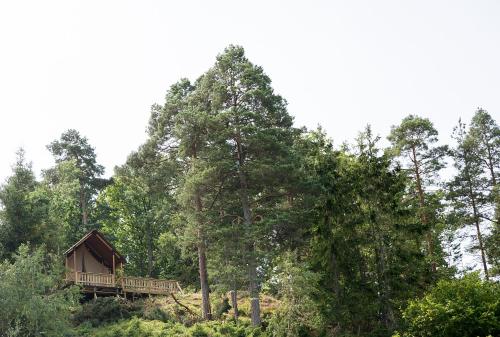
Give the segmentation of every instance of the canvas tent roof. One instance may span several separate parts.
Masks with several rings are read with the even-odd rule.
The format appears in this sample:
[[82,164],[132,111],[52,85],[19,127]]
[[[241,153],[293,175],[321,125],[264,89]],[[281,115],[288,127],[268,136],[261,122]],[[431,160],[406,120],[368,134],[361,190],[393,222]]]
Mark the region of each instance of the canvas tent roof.
[[67,256],[80,246],[84,245],[96,255],[109,265],[111,265],[114,253],[116,262],[126,263],[126,259],[119,253],[116,250],[108,240],[97,230],[92,230],[84,236],[76,243],[67,250],[64,254]]

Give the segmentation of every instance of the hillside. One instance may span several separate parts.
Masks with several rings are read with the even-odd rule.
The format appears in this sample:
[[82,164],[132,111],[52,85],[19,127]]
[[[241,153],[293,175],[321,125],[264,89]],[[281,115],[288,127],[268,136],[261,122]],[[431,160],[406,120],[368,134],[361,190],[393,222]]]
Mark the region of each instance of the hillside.
[[[75,316],[77,324],[74,330],[74,336],[88,337],[149,336],[153,337],[166,336],[232,336],[258,336],[262,334],[261,329],[251,328],[249,315],[250,303],[247,294],[238,295],[239,316],[237,324],[233,317],[233,310],[223,306],[223,296],[214,299],[212,305],[215,317],[214,321],[204,323],[198,315],[201,311],[201,293],[177,294],[176,299],[181,305],[177,304],[172,297],[161,297],[140,299],[133,302],[115,298],[100,298],[96,301],[91,300],[83,305],[83,312]],[[268,318],[279,305],[279,301],[265,294],[262,298],[262,314]],[[84,320],[82,323],[77,320]]]

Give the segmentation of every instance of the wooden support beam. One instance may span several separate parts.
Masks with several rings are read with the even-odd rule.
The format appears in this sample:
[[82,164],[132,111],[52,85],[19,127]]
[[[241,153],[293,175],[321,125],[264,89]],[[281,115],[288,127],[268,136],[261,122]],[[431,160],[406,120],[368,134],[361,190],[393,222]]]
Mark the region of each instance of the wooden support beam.
[[66,281],[69,281],[70,277],[70,274],[68,273],[69,269],[68,264],[68,256],[65,256],[65,277]]
[[74,267],[73,265],[74,269],[74,276],[75,282],[76,284],[78,280],[77,279],[77,272],[76,255],[76,250],[74,250],[73,253]]

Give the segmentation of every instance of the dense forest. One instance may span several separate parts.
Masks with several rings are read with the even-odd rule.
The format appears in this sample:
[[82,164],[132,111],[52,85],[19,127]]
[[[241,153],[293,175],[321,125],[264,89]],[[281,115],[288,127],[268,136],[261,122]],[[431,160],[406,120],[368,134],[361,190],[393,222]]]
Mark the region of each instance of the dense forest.
[[[240,46],[231,46],[218,56],[214,65],[193,82],[183,78],[168,89],[163,103],[152,105],[145,144],[132,150],[127,160],[107,179],[89,139],[70,128],[47,146],[56,163],[37,177],[22,149],[18,152],[11,174],[0,187],[0,336],[71,336],[75,317],[81,309],[79,290],[62,286],[63,252],[92,228],[100,230],[127,259],[125,274],[176,279],[188,293],[200,293],[198,336],[224,336],[224,332],[202,332],[219,323],[245,326],[238,336],[483,336],[500,334],[500,186],[500,128],[490,113],[479,107],[470,121],[454,119],[453,144],[443,145],[431,120],[413,114],[395,122],[384,146],[369,126],[360,125],[360,135],[349,143],[336,145],[322,129],[308,130],[295,125],[284,98],[277,94],[263,69],[249,61]],[[475,272],[461,266],[463,241],[470,242],[467,258],[479,261]],[[261,310],[263,295],[279,302],[273,311]],[[241,294],[248,299],[248,307],[238,303]]]

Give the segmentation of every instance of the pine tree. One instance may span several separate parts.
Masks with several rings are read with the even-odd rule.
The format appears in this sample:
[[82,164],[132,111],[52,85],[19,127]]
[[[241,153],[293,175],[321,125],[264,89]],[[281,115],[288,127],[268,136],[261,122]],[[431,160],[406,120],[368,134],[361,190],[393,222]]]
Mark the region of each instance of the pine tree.
[[412,178],[414,185],[414,194],[418,207],[418,213],[423,229],[426,233],[425,238],[427,247],[427,252],[431,265],[431,270],[435,273],[437,266],[437,262],[436,239],[437,235],[435,225],[432,218],[435,216],[435,207],[433,207],[431,202],[432,196],[429,192],[429,188],[434,184],[434,179],[436,175],[445,165],[444,158],[447,154],[447,146],[434,146],[438,139],[438,133],[431,122],[427,119],[412,115],[403,119],[400,125],[392,127],[391,133],[388,138],[391,142],[395,153],[405,162],[409,174]]
[[209,289],[207,265],[206,227],[209,221],[207,215],[208,207],[205,202],[212,180],[210,165],[204,156],[209,150],[207,142],[207,124],[209,117],[205,109],[200,109],[200,103],[194,92],[195,87],[187,80],[183,79],[172,86],[166,96],[166,103],[162,106],[153,106],[149,127],[151,141],[167,160],[175,160],[180,166],[179,170],[184,174],[180,176],[179,189],[177,197],[184,210],[183,214],[188,224],[187,236],[191,237],[197,248],[200,284],[202,295],[202,316],[209,321],[212,317],[209,295]]
[[76,232],[78,236],[72,239],[76,239],[90,229],[89,226],[89,216],[91,207],[94,203],[97,192],[107,184],[106,180],[100,178],[104,172],[104,167],[97,163],[95,150],[89,143],[87,138],[80,135],[78,131],[73,129],[69,129],[61,135],[60,139],[54,141],[46,147],[54,156],[56,163],[68,161],[73,161],[80,172],[79,180],[80,188],[78,198],[80,206],[81,218],[78,230]]
[[293,120],[286,110],[286,103],[281,96],[275,94],[271,86],[271,81],[262,68],[254,65],[245,57],[243,47],[231,46],[218,56],[215,65],[199,79],[196,90],[202,98],[202,103],[213,118],[207,138],[211,145],[218,149],[218,167],[222,166],[232,181],[233,190],[240,203],[243,226],[241,236],[246,244],[246,261],[248,268],[248,285],[251,298],[251,316],[253,325],[260,325],[259,279],[258,270],[259,262],[257,245],[267,233],[265,227],[266,221],[261,221],[260,205],[259,201],[273,202],[275,194],[283,198],[283,191],[280,191],[280,181],[289,167],[287,160],[295,132],[292,126]]
[[482,109],[478,109],[472,119],[470,130],[470,136],[474,145],[475,151],[483,166],[488,173],[490,180],[490,185],[492,189],[497,185],[498,180],[498,176],[500,173],[500,129],[496,122],[486,110]]
[[483,268],[486,279],[489,279],[488,266],[484,245],[483,235],[481,233],[481,219],[488,205],[488,180],[483,174],[483,168],[478,156],[475,155],[476,147],[475,141],[470,136],[467,132],[465,124],[460,121],[454,129],[453,138],[457,141],[457,146],[451,153],[457,173],[453,179],[448,184],[450,191],[449,196],[453,203],[453,211],[460,220],[462,226],[473,224],[476,228],[476,235],[482,260]]

